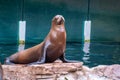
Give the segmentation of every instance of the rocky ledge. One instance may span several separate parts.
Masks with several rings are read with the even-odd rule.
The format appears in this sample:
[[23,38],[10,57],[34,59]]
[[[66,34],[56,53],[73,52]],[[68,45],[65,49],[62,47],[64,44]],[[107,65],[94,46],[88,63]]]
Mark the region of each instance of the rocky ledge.
[[23,65],[2,65],[4,74],[3,78],[5,79],[3,80],[120,80],[120,65],[103,66],[98,66],[93,68],[89,68],[85,66],[84,67],[82,62],[78,63],[68,63],[54,62],[56,63],[52,63],[37,65],[33,65],[29,66]]

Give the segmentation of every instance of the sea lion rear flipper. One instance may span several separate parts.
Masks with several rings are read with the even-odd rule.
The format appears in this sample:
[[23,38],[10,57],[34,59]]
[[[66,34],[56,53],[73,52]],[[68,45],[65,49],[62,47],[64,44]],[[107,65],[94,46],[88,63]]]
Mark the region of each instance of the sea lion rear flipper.
[[11,62],[10,59],[11,58],[6,58],[5,62],[4,63],[8,65],[14,64],[16,63]]

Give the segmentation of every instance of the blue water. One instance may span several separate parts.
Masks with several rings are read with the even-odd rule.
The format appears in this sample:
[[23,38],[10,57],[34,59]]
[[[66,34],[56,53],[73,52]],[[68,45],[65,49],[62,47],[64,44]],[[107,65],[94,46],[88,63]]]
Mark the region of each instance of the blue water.
[[[83,44],[79,43],[67,43],[66,49],[65,53],[66,51],[66,58],[70,60],[75,60],[84,62],[84,65],[86,65],[90,67],[96,66],[99,65],[107,65],[116,64],[120,64],[120,44],[118,43],[87,43]],[[0,62],[4,63],[5,58],[18,51],[18,47],[19,48],[17,44],[1,44],[0,47]],[[26,44],[25,46],[25,50],[26,49],[35,45],[37,44]]]

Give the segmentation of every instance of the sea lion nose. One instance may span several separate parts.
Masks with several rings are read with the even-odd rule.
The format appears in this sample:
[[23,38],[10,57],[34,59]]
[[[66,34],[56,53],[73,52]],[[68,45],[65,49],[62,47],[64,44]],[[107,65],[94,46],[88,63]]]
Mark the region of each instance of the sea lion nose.
[[63,24],[65,21],[64,17],[61,15],[56,15],[52,20],[53,23],[59,25]]
[[63,16],[61,15],[57,15],[55,16],[57,24],[60,25],[65,21]]

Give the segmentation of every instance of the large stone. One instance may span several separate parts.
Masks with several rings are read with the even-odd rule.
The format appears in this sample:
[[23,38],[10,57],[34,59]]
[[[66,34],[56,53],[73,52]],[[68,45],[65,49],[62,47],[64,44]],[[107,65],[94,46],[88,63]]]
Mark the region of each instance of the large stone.
[[2,65],[4,72],[3,70],[4,74],[4,80],[120,80],[120,65],[114,65],[106,66],[108,65],[94,67],[92,68],[86,67],[88,66],[84,66],[83,67],[82,62],[78,63],[70,63],[54,62],[56,63],[51,63],[36,65],[29,66],[25,65]]
[[115,65],[105,66],[101,66],[95,67],[92,69],[93,73],[98,75],[98,76],[107,78],[109,80],[120,80],[120,65],[116,64]]
[[82,72],[84,73],[81,78],[80,76],[81,76],[79,73],[79,79],[77,80],[120,80],[120,65],[116,65],[118,64],[114,65],[108,65],[110,66],[106,65],[101,65],[96,67],[90,68],[89,68],[85,66],[82,67]]
[[[48,63],[48,64],[32,65],[33,66],[19,65],[2,65],[4,72],[4,80],[63,80],[61,79],[66,80],[68,79],[69,80],[69,78],[73,78],[73,80],[77,80],[78,79],[74,77],[76,77],[76,73],[77,71],[81,71],[82,69],[82,63]],[[78,74],[77,76],[79,76]]]

